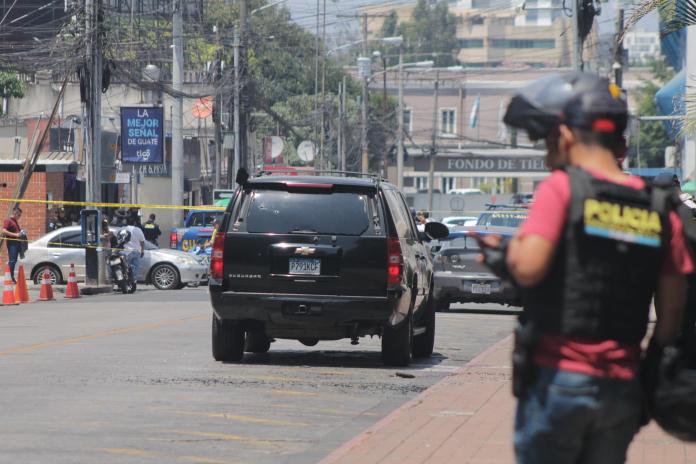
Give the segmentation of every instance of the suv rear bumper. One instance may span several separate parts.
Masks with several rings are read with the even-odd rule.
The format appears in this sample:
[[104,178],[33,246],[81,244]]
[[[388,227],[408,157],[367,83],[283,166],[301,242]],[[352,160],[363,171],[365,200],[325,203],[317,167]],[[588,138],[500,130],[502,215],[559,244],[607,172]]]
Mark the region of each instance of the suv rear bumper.
[[391,315],[396,310],[399,299],[396,293],[392,296],[379,297],[302,294],[285,294],[215,291],[211,289],[210,293],[212,306],[217,316],[223,320],[254,321],[266,323],[266,333],[270,336],[285,338],[312,336],[319,338],[339,338],[348,336],[346,330],[358,323],[364,333],[368,333],[377,326],[387,325]]

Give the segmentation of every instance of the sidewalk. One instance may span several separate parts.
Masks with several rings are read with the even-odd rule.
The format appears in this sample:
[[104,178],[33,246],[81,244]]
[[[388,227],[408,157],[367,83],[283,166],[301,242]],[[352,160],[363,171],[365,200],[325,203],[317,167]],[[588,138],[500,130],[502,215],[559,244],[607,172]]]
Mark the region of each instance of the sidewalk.
[[[482,353],[461,369],[444,379],[327,456],[320,464],[368,464],[463,463],[513,464],[512,436],[515,402],[511,394],[509,362],[512,338],[508,337]],[[696,464],[696,445],[685,445],[665,434],[654,423],[641,431],[629,450],[628,464]]]

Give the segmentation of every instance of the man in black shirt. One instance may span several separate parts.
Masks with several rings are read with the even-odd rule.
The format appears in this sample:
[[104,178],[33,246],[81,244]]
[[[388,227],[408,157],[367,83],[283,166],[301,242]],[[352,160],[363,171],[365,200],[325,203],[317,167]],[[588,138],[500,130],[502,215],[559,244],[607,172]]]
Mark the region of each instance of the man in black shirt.
[[142,227],[146,240],[158,246],[158,238],[162,233],[159,227],[155,222],[156,217],[154,213],[150,214],[149,218]]

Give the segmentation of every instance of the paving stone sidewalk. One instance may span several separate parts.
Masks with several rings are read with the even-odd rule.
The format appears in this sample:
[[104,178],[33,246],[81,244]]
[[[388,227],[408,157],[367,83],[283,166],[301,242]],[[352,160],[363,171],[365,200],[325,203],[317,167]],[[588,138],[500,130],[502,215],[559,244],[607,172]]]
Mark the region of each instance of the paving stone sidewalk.
[[[372,463],[389,464],[444,463],[513,464],[512,432],[515,404],[510,385],[511,370],[510,366],[511,336],[488,349],[462,368],[427,390],[327,456],[320,464],[368,464]],[[686,445],[665,434],[654,423],[641,431],[629,450],[628,464],[696,464],[696,445]]]

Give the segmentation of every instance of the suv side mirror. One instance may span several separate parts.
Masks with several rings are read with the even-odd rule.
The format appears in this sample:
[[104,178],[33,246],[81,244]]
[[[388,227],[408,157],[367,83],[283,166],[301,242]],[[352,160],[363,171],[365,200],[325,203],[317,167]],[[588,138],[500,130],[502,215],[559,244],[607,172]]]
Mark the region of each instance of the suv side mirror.
[[441,223],[437,222],[429,222],[425,224],[424,231],[419,233],[419,239],[423,240],[428,242],[434,239],[441,239],[447,237],[449,234],[449,230],[447,226]]

